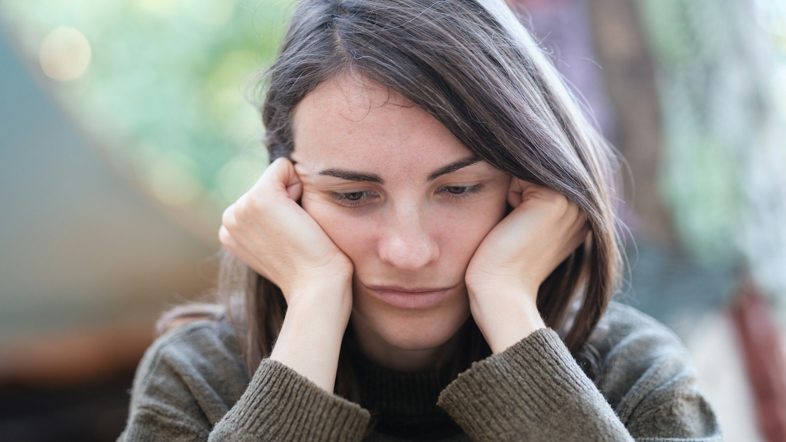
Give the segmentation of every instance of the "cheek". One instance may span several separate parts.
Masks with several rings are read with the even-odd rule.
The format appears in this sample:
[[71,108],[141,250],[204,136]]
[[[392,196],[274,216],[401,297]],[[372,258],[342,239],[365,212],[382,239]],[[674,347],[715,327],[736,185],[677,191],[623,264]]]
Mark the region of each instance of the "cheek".
[[350,211],[339,208],[331,201],[325,201],[319,197],[310,195],[305,192],[301,201],[303,208],[319,225],[335,245],[340,249],[355,263],[359,262],[369,248],[369,244],[373,244],[373,233],[377,231],[370,218],[352,215]]
[[466,266],[477,248],[486,236],[499,222],[505,215],[507,208],[507,204],[504,193],[465,207],[444,209],[446,210],[436,218],[440,221],[434,230],[440,232],[443,252],[441,256],[447,256],[457,265]]

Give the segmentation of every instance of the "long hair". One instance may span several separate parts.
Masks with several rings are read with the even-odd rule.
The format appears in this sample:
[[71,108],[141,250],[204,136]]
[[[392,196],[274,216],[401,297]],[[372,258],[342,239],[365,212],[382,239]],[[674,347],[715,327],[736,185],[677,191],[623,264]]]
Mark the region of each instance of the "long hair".
[[[502,0],[300,0],[280,52],[271,67],[258,78],[256,93],[265,98],[260,108],[270,160],[288,156],[293,152],[292,117],[298,103],[322,81],[348,74],[376,82],[421,107],[448,128],[472,153],[508,175],[556,190],[583,209],[592,230],[591,237],[554,270],[540,286],[536,304],[547,326],[559,330],[574,357],[578,357],[608,304],[620,278],[621,254],[616,231],[612,200],[618,167],[614,152],[580,110],[577,103],[546,56]],[[286,306],[281,290],[228,253],[223,252],[218,290],[234,322],[243,325],[242,339],[250,374],[270,352],[283,322]],[[337,390],[341,389],[342,366],[340,362]]]

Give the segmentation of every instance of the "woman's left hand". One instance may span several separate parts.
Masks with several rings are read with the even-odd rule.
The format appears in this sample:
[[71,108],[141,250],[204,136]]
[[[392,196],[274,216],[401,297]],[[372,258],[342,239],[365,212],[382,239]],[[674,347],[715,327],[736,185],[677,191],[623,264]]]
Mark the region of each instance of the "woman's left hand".
[[590,230],[583,211],[559,192],[512,177],[508,191],[507,200],[513,210],[488,233],[475,252],[468,266],[465,277],[469,295],[471,312],[475,321],[495,354],[503,351],[536,330],[545,327],[536,305],[538,289],[551,272],[587,239]]

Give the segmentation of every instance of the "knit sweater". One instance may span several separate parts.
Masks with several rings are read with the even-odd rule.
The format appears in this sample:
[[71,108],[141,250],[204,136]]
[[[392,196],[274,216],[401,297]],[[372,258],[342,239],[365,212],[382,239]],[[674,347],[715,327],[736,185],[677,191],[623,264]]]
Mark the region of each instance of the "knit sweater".
[[264,359],[252,377],[247,373],[237,337],[227,321],[198,321],[177,327],[160,337],[150,348],[140,363],[133,385],[129,420],[118,441],[400,441],[404,440],[479,441],[717,441],[723,440],[712,410],[700,392],[686,352],[676,336],[663,325],[632,308],[612,303],[590,339],[600,358],[599,374],[594,382],[585,375],[555,331],[547,329],[538,330],[505,351],[474,363],[454,380],[444,370],[425,373],[401,373],[377,366],[360,356],[354,365],[362,393],[359,405],[324,390],[280,362]]

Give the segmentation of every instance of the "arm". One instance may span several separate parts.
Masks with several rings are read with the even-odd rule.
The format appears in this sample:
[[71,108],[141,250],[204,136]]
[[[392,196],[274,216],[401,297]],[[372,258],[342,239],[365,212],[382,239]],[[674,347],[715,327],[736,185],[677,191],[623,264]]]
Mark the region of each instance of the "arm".
[[208,440],[213,441],[361,441],[370,419],[369,413],[358,405],[327,392],[282,363],[271,359],[266,359],[261,364],[249,387],[237,403],[215,427]]
[[369,414],[359,406],[327,392],[283,364],[269,359],[263,360],[250,383],[237,350],[216,337],[215,323],[202,321],[180,327],[159,339],[148,351],[139,367],[135,378],[128,424],[119,441],[245,441],[361,441],[369,420]]
[[673,336],[657,328],[651,327],[625,336],[612,352],[618,355],[605,364],[600,382],[605,389],[616,390],[621,397],[614,410],[592,381],[586,377],[556,333],[548,328],[539,330],[503,352],[477,363],[446,388],[440,396],[439,404],[475,441],[510,440],[546,441],[558,440],[571,441],[722,441],[720,429],[708,404],[697,390],[694,377],[681,346]]
[[549,329],[540,329],[504,352],[474,365],[471,369],[462,374],[441,394],[439,403],[475,441],[510,440],[549,441],[557,440],[568,441],[634,441],[590,379],[585,376],[555,332]]

